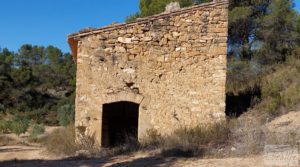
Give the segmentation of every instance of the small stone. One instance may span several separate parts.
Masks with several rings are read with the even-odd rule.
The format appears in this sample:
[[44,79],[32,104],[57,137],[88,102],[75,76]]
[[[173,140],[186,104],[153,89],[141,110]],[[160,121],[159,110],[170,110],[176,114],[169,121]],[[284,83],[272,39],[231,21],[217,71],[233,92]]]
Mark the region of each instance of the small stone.
[[132,43],[132,39],[130,38],[118,37],[118,41],[122,43],[127,44]]
[[160,62],[164,62],[165,61],[165,57],[163,56],[159,56],[158,58],[157,56],[157,61]]
[[182,51],[186,51],[186,48],[184,47],[178,47],[174,50],[177,52]]
[[109,48],[105,48],[104,51],[106,53],[110,53],[114,50],[110,47]]
[[176,32],[172,32],[173,37],[177,37],[180,36],[180,33]]
[[143,41],[148,42],[152,40],[152,37],[146,37],[142,38]]
[[123,69],[123,72],[130,74],[136,73],[135,72],[135,70],[130,68],[126,68],[128,69]]
[[134,37],[131,38],[132,41],[139,41],[139,38],[134,36]]
[[118,46],[115,48],[116,52],[125,53],[126,51],[126,49],[124,47]]
[[119,33],[122,34],[122,35],[127,33],[127,31],[125,30],[120,30]]

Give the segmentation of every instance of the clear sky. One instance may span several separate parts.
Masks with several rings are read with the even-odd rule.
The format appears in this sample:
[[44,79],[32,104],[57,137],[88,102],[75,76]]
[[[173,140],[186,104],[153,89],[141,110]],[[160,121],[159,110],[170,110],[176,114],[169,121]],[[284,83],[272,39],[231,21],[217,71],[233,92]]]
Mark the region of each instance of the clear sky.
[[[0,27],[0,47],[2,48],[6,47],[15,51],[23,44],[44,45],[53,45],[61,49],[65,52],[69,52],[69,48],[67,42],[66,43],[67,34],[79,31],[81,28],[90,27],[99,27],[107,25],[113,22],[124,22],[125,17],[139,10],[138,9],[139,0],[1,0]],[[300,12],[300,0],[295,0],[296,7]]]
[[79,31],[81,29],[87,27],[99,27],[107,25],[113,22],[124,22],[125,17],[132,13],[138,11],[139,0],[1,0],[0,5],[1,9],[0,16],[0,47],[2,48],[6,47],[15,51],[23,44],[27,43],[35,45],[53,45],[61,49],[66,52],[69,52],[69,48],[66,40],[68,34]]

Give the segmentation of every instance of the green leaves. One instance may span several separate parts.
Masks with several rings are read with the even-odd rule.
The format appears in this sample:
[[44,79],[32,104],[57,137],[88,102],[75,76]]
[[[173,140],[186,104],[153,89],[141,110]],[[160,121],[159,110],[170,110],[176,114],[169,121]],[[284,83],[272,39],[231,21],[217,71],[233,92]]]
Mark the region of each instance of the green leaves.
[[25,45],[21,46],[18,52],[16,53],[11,52],[7,49],[0,50],[0,101],[1,107],[0,112],[4,114],[8,112],[13,115],[20,115],[36,122],[54,124],[58,122],[56,116],[58,108],[66,104],[72,105],[74,102],[74,92],[76,83],[75,76],[76,67],[70,54],[66,53],[65,54],[59,49],[53,46],[44,47],[42,46],[34,46],[26,43]]
[[58,120],[60,125],[65,126],[69,125],[72,122],[74,122],[75,116],[75,109],[74,105],[72,105],[66,104],[68,105],[64,105],[59,108],[58,113]]
[[232,23],[236,23],[240,21],[244,21],[245,20],[250,19],[250,17],[253,12],[252,8],[247,6],[245,7],[237,7],[230,11],[229,14],[230,22]]

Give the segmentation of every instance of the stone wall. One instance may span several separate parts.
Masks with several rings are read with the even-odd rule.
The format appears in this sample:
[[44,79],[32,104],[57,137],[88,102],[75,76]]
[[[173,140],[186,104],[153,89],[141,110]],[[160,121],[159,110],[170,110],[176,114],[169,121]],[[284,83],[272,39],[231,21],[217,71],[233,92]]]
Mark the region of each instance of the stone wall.
[[180,127],[188,127],[215,122],[225,118],[225,91],[228,17],[228,1],[219,1],[182,9],[172,13],[165,13],[151,17],[129,24],[114,25],[98,29],[94,29],[70,35],[69,41],[77,62],[76,114],[76,126],[78,130],[77,134],[93,135],[101,145],[102,111],[102,104],[120,101],[128,101],[140,104],[138,126],[138,136],[141,140],[148,129],[154,129],[163,134],[167,134]]

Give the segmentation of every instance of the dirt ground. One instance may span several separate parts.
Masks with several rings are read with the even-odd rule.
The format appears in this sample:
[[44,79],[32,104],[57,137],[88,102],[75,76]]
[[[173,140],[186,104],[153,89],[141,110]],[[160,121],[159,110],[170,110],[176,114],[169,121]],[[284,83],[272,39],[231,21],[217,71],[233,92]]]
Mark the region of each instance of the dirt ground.
[[244,167],[263,166],[263,161],[262,156],[258,156],[243,158],[210,159],[190,158],[174,158],[163,157],[156,155],[152,155],[148,153],[136,153],[128,155],[111,157],[101,158],[82,159],[77,157],[75,158],[68,158],[54,157],[47,154],[44,149],[40,147],[28,146],[19,146],[6,146],[0,147],[0,166],[3,167],[57,167],[61,166],[66,167],[126,167],[130,166],[137,167],[144,167],[148,166],[161,167],[193,167],[197,166],[202,167],[228,167],[237,166]]

